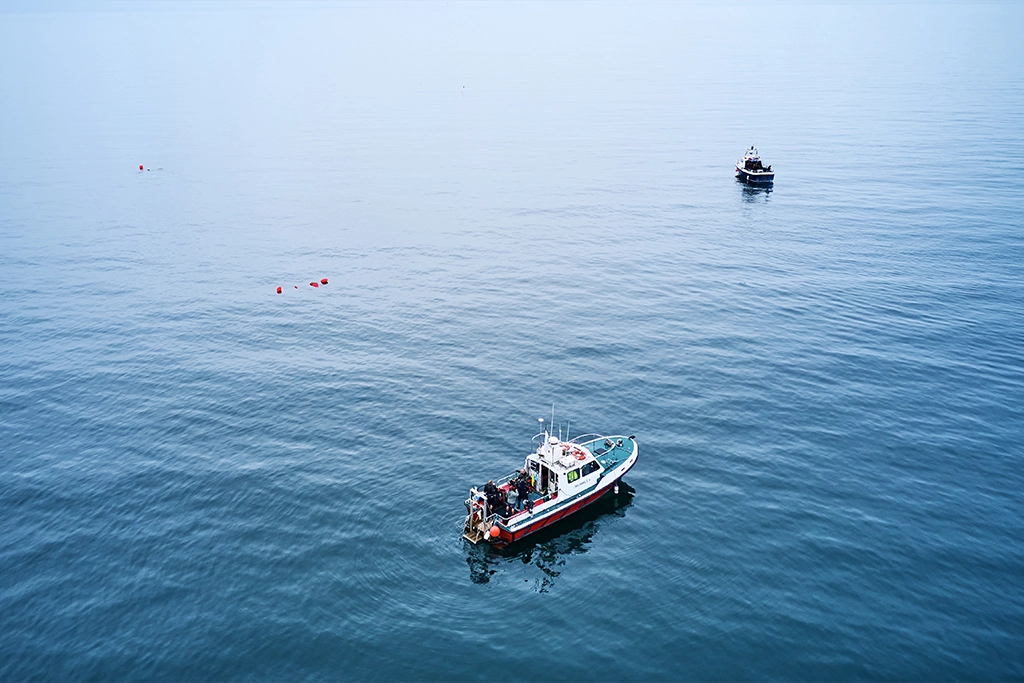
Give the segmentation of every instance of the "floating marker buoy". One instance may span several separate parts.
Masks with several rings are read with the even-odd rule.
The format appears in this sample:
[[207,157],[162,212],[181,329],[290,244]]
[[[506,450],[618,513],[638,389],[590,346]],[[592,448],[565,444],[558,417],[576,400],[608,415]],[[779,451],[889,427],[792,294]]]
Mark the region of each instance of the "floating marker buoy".
[[317,288],[319,287],[319,283],[315,281],[314,281],[310,283],[310,286]]
[[298,289],[298,286],[294,286],[295,289]]
[[491,537],[494,538],[498,537],[500,535],[500,531],[499,526],[495,525],[491,527],[489,532]]
[[282,287],[280,286],[279,285],[276,289],[276,293],[281,294],[282,292]]
[[143,164],[142,166],[140,163],[139,168],[139,170],[142,171],[144,170]]
[[328,284],[328,278],[324,277],[326,278],[322,278],[320,281],[321,284],[326,285]]

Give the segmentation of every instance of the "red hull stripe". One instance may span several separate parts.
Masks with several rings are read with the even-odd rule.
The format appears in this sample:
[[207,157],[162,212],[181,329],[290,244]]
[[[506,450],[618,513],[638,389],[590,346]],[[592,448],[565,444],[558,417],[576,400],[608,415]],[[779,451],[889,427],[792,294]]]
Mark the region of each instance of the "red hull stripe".
[[511,532],[503,528],[501,529],[500,538],[504,545],[523,538],[574,513],[599,498],[612,487],[608,486],[570,505],[564,509],[526,527],[524,529]]

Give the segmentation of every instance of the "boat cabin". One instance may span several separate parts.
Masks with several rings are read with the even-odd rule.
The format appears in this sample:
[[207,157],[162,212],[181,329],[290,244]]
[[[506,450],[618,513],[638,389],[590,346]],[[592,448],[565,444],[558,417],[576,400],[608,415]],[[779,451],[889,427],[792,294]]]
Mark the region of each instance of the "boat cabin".
[[561,442],[558,438],[551,436],[545,445],[527,456],[526,469],[537,483],[535,487],[538,494],[556,496],[560,494],[569,496],[592,485],[600,472],[604,469],[593,453],[588,448],[571,443]]
[[751,146],[745,153],[742,162],[742,170],[749,171],[755,173],[761,172],[766,173],[771,172],[771,166],[764,166],[755,147]]

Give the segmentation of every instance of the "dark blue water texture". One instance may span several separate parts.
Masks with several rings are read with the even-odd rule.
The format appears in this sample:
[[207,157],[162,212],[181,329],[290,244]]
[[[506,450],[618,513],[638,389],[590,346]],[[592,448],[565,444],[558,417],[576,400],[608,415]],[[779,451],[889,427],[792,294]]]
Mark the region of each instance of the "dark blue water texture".
[[[1024,678],[1024,178],[1024,7],[1019,4],[453,4],[8,5],[0,20],[0,681],[346,681],[1017,680]],[[636,434],[641,458],[618,495],[520,545],[496,552],[460,538],[467,488],[518,467],[551,404],[564,430]],[[753,143],[778,174],[771,190],[748,189],[733,180],[732,162]]]

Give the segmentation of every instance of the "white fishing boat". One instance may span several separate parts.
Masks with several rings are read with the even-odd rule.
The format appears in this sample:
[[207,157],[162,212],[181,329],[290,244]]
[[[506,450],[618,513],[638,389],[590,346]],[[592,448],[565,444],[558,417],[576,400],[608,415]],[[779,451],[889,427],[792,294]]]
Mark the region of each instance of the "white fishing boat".
[[765,166],[760,158],[757,149],[752,145],[745,153],[743,157],[736,162],[736,177],[741,181],[754,184],[771,184],[774,180],[774,173],[770,165]]
[[540,422],[543,430],[532,439],[538,445],[526,456],[522,469],[479,487],[472,487],[465,503],[467,510],[463,537],[474,543],[485,541],[498,547],[517,541],[575,513],[610,492],[618,493],[619,481],[636,463],[639,448],[633,436],[605,436],[589,434],[565,440],[551,434]]

